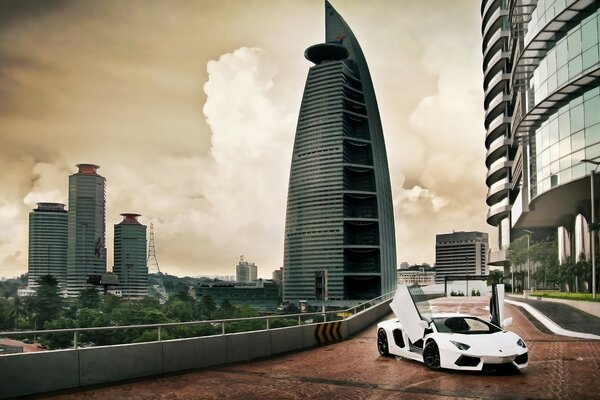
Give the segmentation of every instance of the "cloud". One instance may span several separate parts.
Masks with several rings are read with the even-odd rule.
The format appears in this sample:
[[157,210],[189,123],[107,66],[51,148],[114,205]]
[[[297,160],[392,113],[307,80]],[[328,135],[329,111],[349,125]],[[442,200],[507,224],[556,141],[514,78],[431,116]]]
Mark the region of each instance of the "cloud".
[[31,190],[24,196],[23,203],[34,208],[37,202],[54,202],[67,204],[67,190],[66,176],[70,173],[68,167],[42,162],[38,162],[33,167],[31,172],[32,174],[31,178],[32,184]]
[[427,189],[417,185],[415,185],[410,188],[404,188],[402,184],[401,186],[395,189],[393,203],[395,208],[402,214],[407,213],[407,214],[420,215],[430,213],[436,213],[440,211],[449,204],[449,200],[443,197],[439,196]]
[[272,248],[282,248],[287,185],[294,127],[294,114],[287,111],[274,100],[273,90],[277,68],[266,52],[260,49],[242,47],[233,52],[220,56],[218,60],[209,62],[207,66],[209,78],[204,87],[207,98],[204,108],[204,113],[212,132],[211,151],[214,163],[213,168],[205,183],[204,195],[215,216],[220,217],[213,222],[220,228],[212,231],[213,237],[237,253],[245,252],[248,258],[271,256],[265,259],[271,268],[279,267],[283,255],[272,254]]

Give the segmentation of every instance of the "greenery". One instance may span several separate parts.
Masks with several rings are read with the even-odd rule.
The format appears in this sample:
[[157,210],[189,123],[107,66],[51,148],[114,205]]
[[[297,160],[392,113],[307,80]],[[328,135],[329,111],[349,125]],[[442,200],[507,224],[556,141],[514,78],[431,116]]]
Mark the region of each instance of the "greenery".
[[567,292],[547,291],[542,292],[540,291],[536,291],[531,294],[534,297],[540,297],[562,299],[570,300],[587,301],[591,301],[600,302],[600,297],[597,296],[594,300],[591,293],[571,293]]
[[[11,298],[0,298],[0,329],[5,331],[16,330],[62,329],[135,325],[255,317],[260,313],[247,305],[235,306],[226,300],[217,305],[209,295],[197,300],[188,295],[188,286],[172,285],[181,288],[180,292],[173,293],[165,304],[160,304],[156,298],[148,297],[135,301],[121,298],[110,294],[104,295],[92,288],[81,291],[79,297],[72,299],[65,299],[60,296],[57,281],[53,276],[43,276],[38,281],[35,295],[23,298],[15,295]],[[83,346],[104,345],[122,343],[132,343],[156,340],[158,336],[157,328],[132,328],[126,329],[91,331],[78,333],[78,343]],[[168,339],[203,336],[221,333],[222,325],[202,324],[161,328],[161,339]],[[40,333],[37,338],[40,343],[51,349],[65,348],[73,346],[73,333]],[[234,321],[225,324],[225,331],[229,333],[266,328],[266,320],[251,320],[249,321]],[[296,319],[274,318],[269,322],[271,327],[280,327],[298,324]],[[20,340],[24,337],[16,336]]]
[[528,236],[523,236],[512,241],[509,251],[509,257],[512,267],[513,273],[503,278],[514,280],[516,292],[526,287],[528,269],[530,274],[530,288],[555,290],[562,292],[591,293],[591,264],[582,252],[576,259],[568,256],[560,265],[558,258],[558,242],[554,239],[548,238],[544,240],[527,243]]
[[18,289],[23,286],[27,285],[27,274],[22,274],[19,278],[13,279],[8,279],[0,282],[0,298],[8,299],[8,298],[16,296]]

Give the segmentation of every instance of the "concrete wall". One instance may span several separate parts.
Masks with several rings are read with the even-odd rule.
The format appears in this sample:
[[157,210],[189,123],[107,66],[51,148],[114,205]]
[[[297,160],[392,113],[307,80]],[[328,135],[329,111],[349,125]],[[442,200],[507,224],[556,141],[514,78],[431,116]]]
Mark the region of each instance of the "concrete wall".
[[[245,361],[312,347],[316,345],[315,332],[316,324],[259,331],[145,343],[108,346],[71,350],[63,350],[17,354],[0,356],[0,399],[96,384],[114,382],[129,379]],[[390,314],[389,301],[359,313],[342,322],[340,329],[342,338],[346,339]]]

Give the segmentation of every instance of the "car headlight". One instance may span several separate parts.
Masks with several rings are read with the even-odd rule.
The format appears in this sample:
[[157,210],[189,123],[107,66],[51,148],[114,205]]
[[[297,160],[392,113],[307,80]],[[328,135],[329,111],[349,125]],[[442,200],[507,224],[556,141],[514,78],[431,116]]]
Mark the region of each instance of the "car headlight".
[[517,340],[517,345],[523,348],[526,348],[526,345],[523,340],[519,338],[518,342]]
[[467,350],[471,347],[469,345],[459,342],[453,341],[449,341],[453,344],[460,350]]

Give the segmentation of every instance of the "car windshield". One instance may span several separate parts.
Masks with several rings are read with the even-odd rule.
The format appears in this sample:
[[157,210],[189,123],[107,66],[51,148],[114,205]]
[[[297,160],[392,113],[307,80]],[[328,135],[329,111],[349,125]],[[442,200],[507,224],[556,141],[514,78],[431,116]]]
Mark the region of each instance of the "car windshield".
[[501,329],[476,317],[467,317],[459,316],[455,317],[432,318],[438,332],[450,333],[473,334],[488,334],[501,331]]

